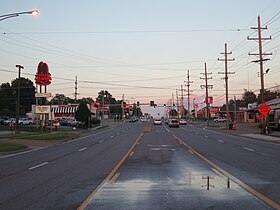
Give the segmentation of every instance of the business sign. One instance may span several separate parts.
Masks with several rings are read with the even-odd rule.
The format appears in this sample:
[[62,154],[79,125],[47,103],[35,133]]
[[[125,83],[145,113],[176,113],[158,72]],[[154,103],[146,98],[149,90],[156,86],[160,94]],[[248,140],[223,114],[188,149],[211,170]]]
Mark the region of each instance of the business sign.
[[51,97],[51,93],[35,93],[35,97],[38,98],[43,97],[47,98]]
[[45,114],[50,113],[50,106],[36,106],[35,111],[36,114]]
[[52,80],[50,72],[49,74],[49,69],[47,63],[41,61],[38,65],[37,70],[35,77],[35,83],[38,85],[42,86],[46,86],[50,84],[51,84],[51,80]]

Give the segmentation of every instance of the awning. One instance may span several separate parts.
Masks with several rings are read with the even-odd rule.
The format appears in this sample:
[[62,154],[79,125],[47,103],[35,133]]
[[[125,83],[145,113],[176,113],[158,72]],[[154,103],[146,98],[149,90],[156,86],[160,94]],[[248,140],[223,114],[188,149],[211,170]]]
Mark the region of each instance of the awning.
[[54,107],[52,108],[52,112],[56,113],[69,114],[73,114],[77,111],[78,107],[77,106],[75,107]]

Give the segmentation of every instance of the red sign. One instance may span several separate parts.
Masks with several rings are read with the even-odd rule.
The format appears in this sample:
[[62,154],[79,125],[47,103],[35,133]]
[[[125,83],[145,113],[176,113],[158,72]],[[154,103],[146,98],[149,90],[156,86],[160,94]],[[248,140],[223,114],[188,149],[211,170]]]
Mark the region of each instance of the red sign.
[[213,97],[211,96],[209,96],[207,100],[208,103],[211,104],[213,103]]
[[50,72],[49,74],[49,69],[47,63],[41,61],[38,65],[37,71],[35,77],[35,83],[41,86],[46,86],[50,84],[51,84],[51,80],[52,80]]
[[269,106],[268,107],[265,103],[261,103],[263,104],[258,108],[258,111],[262,114],[260,115],[266,116],[269,112],[271,110]]
[[264,116],[262,115],[258,115],[258,119],[260,120],[264,118]]

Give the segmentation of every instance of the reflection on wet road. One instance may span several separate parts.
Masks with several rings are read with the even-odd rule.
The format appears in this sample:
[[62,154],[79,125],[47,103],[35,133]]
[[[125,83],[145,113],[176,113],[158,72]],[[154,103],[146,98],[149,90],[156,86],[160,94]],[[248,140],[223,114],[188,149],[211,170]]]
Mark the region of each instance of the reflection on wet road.
[[204,161],[193,153],[192,151],[185,148],[175,140],[173,136],[162,126],[154,126],[152,131],[145,134],[128,159],[122,166],[97,193],[85,209],[171,209],[272,209],[233,182],[229,182],[227,178],[211,167]]

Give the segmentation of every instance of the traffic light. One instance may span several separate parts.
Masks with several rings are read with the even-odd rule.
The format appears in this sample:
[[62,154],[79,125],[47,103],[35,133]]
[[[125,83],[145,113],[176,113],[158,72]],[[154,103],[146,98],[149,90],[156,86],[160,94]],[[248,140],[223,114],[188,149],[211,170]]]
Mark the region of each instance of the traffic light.
[[154,101],[150,101],[150,106],[155,106]]
[[140,106],[140,102],[138,100],[137,102],[137,106],[139,107]]

